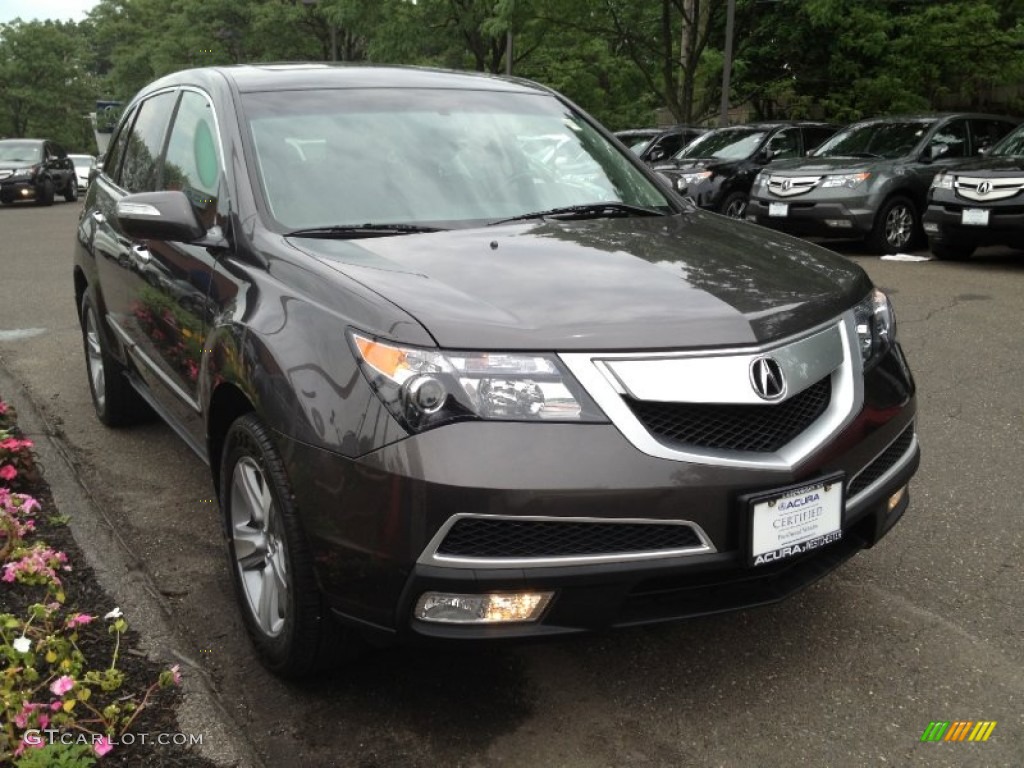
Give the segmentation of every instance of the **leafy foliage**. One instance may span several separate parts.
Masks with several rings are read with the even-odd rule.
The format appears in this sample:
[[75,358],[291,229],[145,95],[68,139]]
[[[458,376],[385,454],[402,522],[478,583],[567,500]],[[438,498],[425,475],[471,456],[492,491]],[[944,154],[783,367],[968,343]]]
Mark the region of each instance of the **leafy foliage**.
[[[92,138],[85,115],[96,98],[126,99],[149,81],[172,71],[202,65],[305,60],[372,61],[506,72],[511,55],[513,72],[557,88],[613,128],[655,123],[656,109],[678,121],[705,121],[717,113],[725,45],[725,0],[174,0],[100,0],[83,23],[34,22],[0,25],[0,136],[50,136],[73,150],[92,150]],[[1024,0],[737,0],[731,103],[749,105],[755,116],[826,118],[841,121],[872,114],[971,107],[1006,112],[1024,108],[1019,82],[1024,78]]]

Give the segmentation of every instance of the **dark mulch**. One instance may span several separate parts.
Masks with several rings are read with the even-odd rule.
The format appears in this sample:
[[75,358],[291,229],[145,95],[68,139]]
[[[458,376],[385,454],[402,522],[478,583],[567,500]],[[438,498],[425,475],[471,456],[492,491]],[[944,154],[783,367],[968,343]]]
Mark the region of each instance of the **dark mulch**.
[[[42,513],[35,515],[36,535],[28,540],[41,539],[55,549],[66,552],[73,570],[61,574],[68,612],[86,613],[97,617],[96,621],[79,628],[79,647],[88,661],[89,668],[102,670],[109,665],[114,645],[102,616],[115,607],[115,602],[100,586],[67,526],[53,519],[58,513],[45,481],[40,479],[29,487],[17,489],[35,497],[42,504]],[[161,734],[177,734],[181,732],[174,711],[181,693],[175,688],[165,688],[154,693],[147,708],[139,715],[130,728],[134,744],[122,743],[97,762],[103,768],[175,768],[182,765],[191,768],[214,768],[215,764],[197,754],[188,746],[158,743]],[[139,637],[131,628],[131,616],[125,616],[130,629],[121,639],[118,666],[126,676],[121,695],[135,694],[140,696],[167,666],[152,662],[138,649]],[[22,615],[25,608],[43,598],[43,587],[1,583],[0,588],[0,611]]]

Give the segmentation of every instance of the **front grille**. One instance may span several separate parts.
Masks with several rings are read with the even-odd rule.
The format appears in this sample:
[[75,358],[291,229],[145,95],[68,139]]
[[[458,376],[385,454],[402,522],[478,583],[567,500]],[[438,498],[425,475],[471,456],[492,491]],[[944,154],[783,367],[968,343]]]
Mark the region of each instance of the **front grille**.
[[914,434],[914,427],[911,425],[875,459],[849,482],[846,497],[851,498],[862,492],[886,473],[905,455],[912,445]]
[[577,557],[655,552],[699,548],[704,544],[693,528],[685,524],[637,523],[615,523],[468,517],[457,520],[437,549],[437,555],[449,557],[519,559],[563,557]]
[[813,424],[826,411],[831,399],[831,377],[826,377],[799,394],[781,403],[769,404],[700,404],[641,401],[626,397],[626,403],[645,428],[664,443],[676,448],[696,448],[727,451],[770,452],[779,450]]

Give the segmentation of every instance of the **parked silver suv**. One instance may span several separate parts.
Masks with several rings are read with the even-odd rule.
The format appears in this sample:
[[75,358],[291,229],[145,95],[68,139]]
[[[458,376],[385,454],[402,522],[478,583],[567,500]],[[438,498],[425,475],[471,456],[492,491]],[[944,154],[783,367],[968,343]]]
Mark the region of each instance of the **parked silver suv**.
[[772,168],[760,174],[754,185],[746,219],[793,234],[865,239],[873,251],[896,254],[922,238],[921,219],[932,178],[938,172],[979,154],[1007,134],[1019,121],[1000,116],[977,114],[951,114],[877,118],[856,123],[841,131],[807,157],[773,164]]

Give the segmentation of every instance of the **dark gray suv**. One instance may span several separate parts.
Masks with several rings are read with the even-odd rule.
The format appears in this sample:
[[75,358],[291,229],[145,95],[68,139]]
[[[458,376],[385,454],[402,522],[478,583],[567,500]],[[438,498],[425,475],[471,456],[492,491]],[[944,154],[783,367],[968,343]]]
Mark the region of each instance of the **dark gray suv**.
[[933,175],[992,146],[1019,122],[1006,117],[978,114],[950,114],[876,118],[856,123],[837,133],[807,158],[776,163],[756,179],[746,217],[765,226],[795,234],[842,238],[864,238],[872,250],[882,253],[896,253],[911,246],[922,235],[921,220]]
[[[219,499],[230,572],[245,623],[266,666],[285,676],[313,672],[362,641],[474,640],[543,636],[690,617],[781,600],[880,540],[903,515],[919,457],[915,391],[888,300],[859,267],[824,249],[690,207],[595,121],[555,93],[525,81],[420,69],[293,66],[196,69],[165,77],[143,90],[127,108],[85,200],[72,273],[96,415],[109,426],[127,426],[155,410],[210,466]],[[537,161],[536,144],[555,137],[575,150],[573,167]]]

